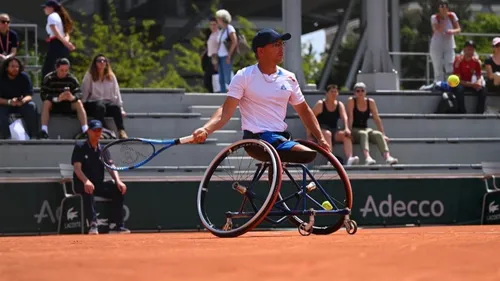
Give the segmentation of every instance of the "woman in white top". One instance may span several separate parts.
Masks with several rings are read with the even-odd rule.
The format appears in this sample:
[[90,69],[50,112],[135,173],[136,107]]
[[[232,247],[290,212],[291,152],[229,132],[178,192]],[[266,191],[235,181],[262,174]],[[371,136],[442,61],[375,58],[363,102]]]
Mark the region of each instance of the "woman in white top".
[[89,69],[83,79],[81,87],[82,91],[82,100],[88,116],[92,116],[104,124],[104,117],[108,116],[112,117],[118,130],[119,138],[123,139],[128,138],[124,126],[123,118],[126,114],[124,110],[119,86],[115,75],[112,70],[109,60],[104,55],[100,54],[95,56]]
[[[219,30],[217,22],[215,17],[209,18],[209,28],[205,34],[207,39],[206,46],[205,50],[202,56],[202,64],[204,72],[204,86],[210,93],[214,92],[214,86],[212,82],[212,76],[217,73],[218,67],[218,54],[217,56],[218,48],[218,41]],[[217,89],[220,87],[216,87]]]
[[231,81],[232,66],[233,60],[233,56],[235,53],[237,45],[237,39],[235,27],[230,24],[232,20],[230,13],[226,10],[222,9],[217,11],[215,17],[216,15],[217,22],[221,30],[220,31],[217,42],[218,44],[218,50],[217,54],[219,58],[219,62],[218,67],[220,88],[222,93],[227,92],[227,87]]
[[48,16],[47,21],[46,30],[49,36],[47,40],[49,44],[48,50],[42,70],[42,74],[44,78],[49,73],[55,70],[55,63],[58,58],[69,58],[69,52],[75,49],[74,45],[70,42],[69,35],[73,28],[72,20],[67,11],[60,3],[54,0],[50,0],[43,4],[42,6],[46,15]]
[[458,34],[462,31],[458,22],[458,18],[454,12],[450,12],[448,1],[444,0],[439,1],[439,13],[435,14],[431,16],[431,21],[433,33],[430,44],[430,54],[433,66],[434,74],[434,81],[445,81],[445,72],[447,76],[453,72],[453,63],[455,56],[455,49],[456,47],[454,38],[454,34]]

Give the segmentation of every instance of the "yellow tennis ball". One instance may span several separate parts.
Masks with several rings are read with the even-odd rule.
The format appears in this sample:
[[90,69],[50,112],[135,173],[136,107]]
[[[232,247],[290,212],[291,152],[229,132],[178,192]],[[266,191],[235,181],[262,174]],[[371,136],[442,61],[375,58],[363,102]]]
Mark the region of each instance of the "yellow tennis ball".
[[447,81],[449,86],[453,88],[458,86],[460,82],[460,78],[456,75],[451,75],[449,76]]
[[332,210],[333,208],[333,207],[329,201],[325,201],[322,203],[322,207],[327,210]]

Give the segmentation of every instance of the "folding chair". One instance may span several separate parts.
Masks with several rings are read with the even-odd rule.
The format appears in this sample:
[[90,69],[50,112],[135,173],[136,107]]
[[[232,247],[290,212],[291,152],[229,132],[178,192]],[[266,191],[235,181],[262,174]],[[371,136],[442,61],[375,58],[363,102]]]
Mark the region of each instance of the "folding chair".
[[483,198],[482,211],[481,220],[481,224],[492,223],[500,224],[500,188],[497,186],[496,181],[497,177],[500,177],[500,162],[482,162],[483,178],[485,185],[486,192]]
[[[62,186],[64,198],[62,200],[60,206],[60,212],[58,218],[58,234],[61,234],[61,227],[63,219],[62,219],[64,207],[67,199],[72,198],[78,198],[80,203],[80,207],[81,212],[80,217],[80,231],[82,235],[84,232],[84,212],[83,199],[81,195],[76,193],[74,189],[73,174],[73,166],[70,164],[59,164],[61,178],[60,182]],[[70,184],[71,188],[68,188],[68,184]]]

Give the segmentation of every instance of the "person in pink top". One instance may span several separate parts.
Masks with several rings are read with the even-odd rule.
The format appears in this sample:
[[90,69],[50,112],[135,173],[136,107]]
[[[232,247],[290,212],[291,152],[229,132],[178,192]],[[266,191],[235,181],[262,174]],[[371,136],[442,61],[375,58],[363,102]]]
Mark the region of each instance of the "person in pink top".
[[221,129],[232,117],[238,105],[240,109],[243,134],[244,139],[252,138],[263,139],[272,145],[278,150],[301,151],[311,151],[307,147],[291,140],[291,135],[286,131],[287,127],[285,121],[288,102],[294,107],[306,127],[318,141],[318,144],[329,151],[330,147],[323,135],[318,122],[313,112],[305,100],[295,74],[278,66],[283,61],[284,51],[284,43],[292,37],[289,33],[281,34],[271,29],[265,29],[258,32],[252,42],[252,48],[259,63],[240,69],[230,83],[226,99],[223,105],[213,114],[211,118],[203,127],[196,129],[193,133],[196,142],[200,143],[205,141],[208,136],[215,131]]

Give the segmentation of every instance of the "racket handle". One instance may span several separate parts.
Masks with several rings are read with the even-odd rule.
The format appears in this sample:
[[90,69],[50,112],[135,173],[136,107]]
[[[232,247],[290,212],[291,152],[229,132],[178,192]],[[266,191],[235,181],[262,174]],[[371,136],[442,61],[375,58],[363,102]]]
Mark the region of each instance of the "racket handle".
[[190,136],[186,136],[186,137],[179,138],[179,142],[180,144],[184,144],[190,142],[194,140],[194,138],[191,134]]

